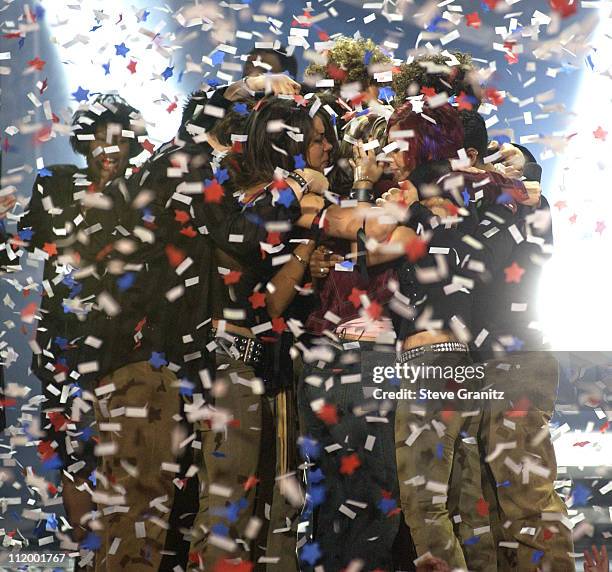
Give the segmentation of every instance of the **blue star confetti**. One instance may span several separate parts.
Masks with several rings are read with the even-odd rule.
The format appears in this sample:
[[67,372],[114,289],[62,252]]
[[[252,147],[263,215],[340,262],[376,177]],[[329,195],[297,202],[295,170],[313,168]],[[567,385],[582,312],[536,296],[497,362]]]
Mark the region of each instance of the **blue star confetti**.
[[302,154],[298,154],[293,156],[294,161],[295,169],[303,169],[306,167],[306,163]]
[[80,544],[81,548],[88,550],[98,550],[101,546],[101,538],[97,535],[92,532],[90,532],[82,543]]
[[122,43],[114,46],[116,51],[116,56],[120,56],[125,58],[127,54],[130,50],[125,44],[123,41]]
[[321,558],[322,554],[318,543],[314,542],[305,544],[301,551],[300,558],[303,561],[313,566]]
[[218,183],[222,185],[225,182],[229,180],[229,176],[228,171],[227,169],[217,169],[214,173]]
[[167,365],[168,363],[165,357],[165,353],[152,352],[151,358],[149,359],[149,363],[155,368],[160,368]]
[[71,94],[74,99],[79,102],[86,101],[89,97],[89,90],[84,89],[83,87],[79,86],[77,90]]
[[295,199],[295,195],[291,189],[287,189],[280,191],[279,196],[276,202],[281,205],[285,206],[287,208],[293,203]]
[[169,66],[162,72],[161,76],[166,82],[171,76],[172,78],[173,74],[174,66]]

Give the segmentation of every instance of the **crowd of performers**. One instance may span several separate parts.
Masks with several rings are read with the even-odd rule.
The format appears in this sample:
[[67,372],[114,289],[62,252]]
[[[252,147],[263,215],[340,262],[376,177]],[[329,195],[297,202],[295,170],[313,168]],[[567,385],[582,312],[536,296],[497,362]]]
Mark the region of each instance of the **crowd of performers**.
[[[536,322],[535,295],[540,273],[552,250],[551,211],[540,191],[538,161],[521,145],[491,141],[478,107],[495,103],[483,87],[487,79],[466,54],[425,55],[397,68],[370,40],[338,38],[327,55],[327,65],[310,65],[299,84],[296,60],[281,49],[252,51],[240,82],[194,92],[186,103],[178,134],[137,165],[146,137],[146,124],[138,111],[116,94],[102,94],[81,105],[73,117],[70,142],[87,166],[55,165],[38,172],[28,204],[17,204],[13,194],[0,199],[19,227],[5,235],[1,254],[4,273],[35,265],[42,269],[40,308],[33,314],[32,369],[43,385],[38,452],[46,466],[59,469],[61,495],[69,524],[56,531],[62,548],[80,552],[79,567],[100,570],[309,571],[442,570],[569,572],[575,570],[571,526],[564,501],[555,490],[556,461],[548,427],[554,408],[559,373]],[[401,375],[420,365],[444,373],[434,379]],[[597,571],[605,555],[595,552],[584,566]],[[447,399],[444,393],[464,387],[469,399]]]

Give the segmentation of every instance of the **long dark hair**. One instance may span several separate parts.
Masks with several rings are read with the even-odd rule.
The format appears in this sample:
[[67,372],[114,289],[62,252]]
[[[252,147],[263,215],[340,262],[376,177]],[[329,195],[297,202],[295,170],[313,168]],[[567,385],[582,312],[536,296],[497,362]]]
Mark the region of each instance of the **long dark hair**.
[[[228,156],[227,164],[232,173],[233,180],[237,188],[245,188],[258,183],[267,183],[273,180],[277,167],[290,172],[296,168],[296,157],[300,157],[305,162],[308,147],[314,135],[313,119],[309,113],[309,106],[298,103],[292,98],[272,96],[260,100],[247,120],[245,130],[247,137],[240,153],[233,153]],[[299,135],[303,136],[302,141],[297,141]],[[294,139],[288,133],[293,133]]]

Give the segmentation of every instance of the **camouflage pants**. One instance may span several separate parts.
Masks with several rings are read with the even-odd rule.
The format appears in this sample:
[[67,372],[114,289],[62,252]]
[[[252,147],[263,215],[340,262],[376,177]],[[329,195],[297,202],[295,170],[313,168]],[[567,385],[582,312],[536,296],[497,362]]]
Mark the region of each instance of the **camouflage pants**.
[[[219,427],[215,427],[215,422],[203,421],[200,426],[202,446],[199,474],[200,485],[199,508],[195,521],[190,551],[193,555],[189,570],[214,570],[215,563],[224,559],[254,562],[258,571],[264,571],[270,564],[270,570],[297,571],[295,553],[298,508],[291,506],[281,493],[284,478],[291,480],[294,476],[286,474],[296,453],[286,450],[286,443],[295,443],[295,436],[287,438],[278,428],[291,424],[292,395],[290,390],[270,398],[255,392],[251,383],[255,377],[252,367],[223,355],[218,355],[216,364],[226,367],[218,372],[226,385],[224,393],[216,397],[214,408],[222,421]],[[287,410],[289,422],[285,425]]]
[[100,538],[101,544],[96,556],[96,572],[115,572],[119,570],[156,572],[160,566],[174,493],[173,479],[177,470],[175,453],[172,446],[180,405],[180,399],[175,375],[167,369],[156,370],[147,362],[138,362],[123,367],[104,378],[96,390],[95,412],[100,432],[100,443],[96,448],[98,477],[94,497],[101,515],[99,521],[103,529],[94,533]]
[[[558,381],[558,367],[554,357],[549,351],[517,354],[505,359],[488,362],[484,384],[505,392],[505,399],[491,402],[484,409],[478,432],[478,439],[482,461],[482,480],[485,497],[488,503],[493,534],[497,545],[497,569],[504,572],[519,571],[534,572],[539,569],[549,572],[573,572],[575,568],[573,558],[567,554],[573,552],[571,531],[563,522],[567,522],[567,508],[555,491],[556,465],[555,453],[547,426],[553,414]],[[455,466],[457,482],[464,483],[475,480],[473,454],[470,463]],[[462,485],[458,502],[462,515],[474,509],[473,499],[466,488]],[[480,558],[475,544],[471,555],[467,550],[468,565],[473,557]]]

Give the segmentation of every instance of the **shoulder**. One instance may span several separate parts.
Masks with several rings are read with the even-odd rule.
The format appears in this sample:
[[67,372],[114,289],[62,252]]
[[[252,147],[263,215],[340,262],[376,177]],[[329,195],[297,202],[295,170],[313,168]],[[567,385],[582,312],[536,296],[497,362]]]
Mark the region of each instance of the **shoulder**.
[[74,190],[74,185],[77,178],[86,178],[86,169],[67,164],[60,164],[43,168],[39,170],[32,189],[32,196],[36,193],[44,195],[49,195],[53,194],[55,199],[61,201],[62,197],[66,197],[66,201],[72,201],[72,197]]

